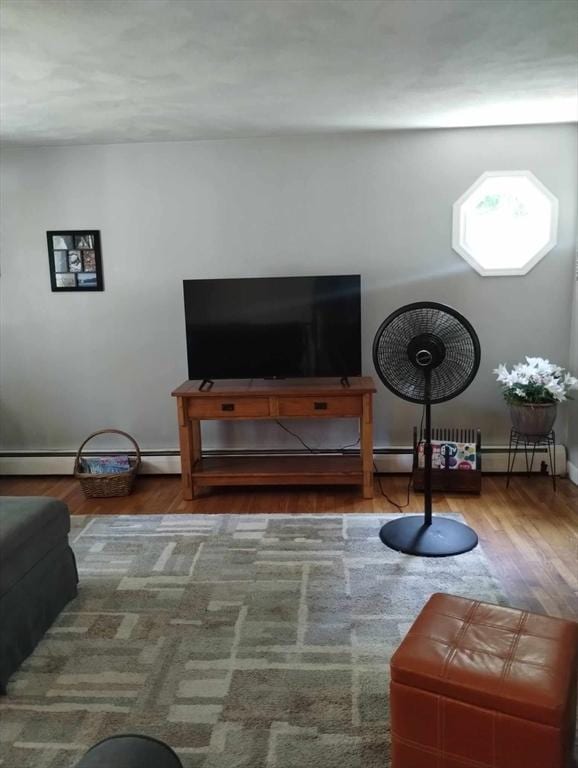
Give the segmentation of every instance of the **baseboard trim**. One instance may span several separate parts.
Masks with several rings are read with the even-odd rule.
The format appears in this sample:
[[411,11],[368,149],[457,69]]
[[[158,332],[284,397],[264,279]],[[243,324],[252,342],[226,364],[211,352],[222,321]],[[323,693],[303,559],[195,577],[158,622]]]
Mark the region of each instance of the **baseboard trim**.
[[[76,453],[71,451],[0,451],[0,475],[69,475],[73,473]],[[412,467],[412,448],[408,446],[395,446],[384,448],[376,448],[374,452],[374,461],[378,472],[387,473],[409,473]],[[141,473],[146,474],[180,474],[180,453],[176,450],[168,450],[160,451],[148,450],[142,452],[142,462]],[[483,449],[483,472],[488,473],[507,472],[508,446],[488,446]],[[578,469],[568,461],[564,445],[556,445],[556,458],[557,474],[564,475],[567,471],[574,482],[578,484]],[[308,455],[303,451],[275,451],[261,452],[246,450],[206,451],[206,455],[258,455],[263,453],[281,455]],[[538,449],[533,472],[540,472],[541,460],[547,460],[547,449]],[[519,455],[515,467],[516,471],[522,471],[525,465],[523,456]],[[105,455],[108,451],[100,451],[99,455]]]
[[[61,453],[17,454],[0,454],[0,475],[73,475],[76,455],[68,452]],[[181,469],[179,452],[145,455],[140,456],[142,460],[140,472],[144,474],[180,474]],[[101,451],[98,455],[105,455],[111,452]]]
[[[377,470],[384,473],[407,473],[411,471],[412,465],[412,450],[410,448],[401,450],[387,449],[387,454],[381,454],[378,448],[375,452],[374,459]],[[508,446],[487,446],[482,449],[482,471],[489,474],[498,473],[506,473],[508,468]],[[567,453],[564,445],[555,445],[555,451],[556,475],[565,476],[567,472]],[[540,473],[542,460],[549,464],[547,447],[537,449],[532,473]],[[515,460],[514,471],[519,472],[525,471],[525,460],[521,450]]]
[[567,471],[569,479],[575,484],[578,485],[578,467],[571,462],[569,460],[567,463]]

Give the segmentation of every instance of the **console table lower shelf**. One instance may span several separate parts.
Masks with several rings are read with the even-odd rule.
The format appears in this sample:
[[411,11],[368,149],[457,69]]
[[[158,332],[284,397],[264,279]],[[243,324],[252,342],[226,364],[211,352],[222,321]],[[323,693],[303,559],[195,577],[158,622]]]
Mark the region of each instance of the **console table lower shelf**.
[[239,485],[313,485],[317,484],[338,485],[363,485],[363,470],[361,458],[347,456],[314,455],[310,456],[261,456],[203,457],[193,466],[193,482],[200,486]]
[[[376,390],[370,377],[351,378],[347,387],[337,379],[323,379],[274,382],[218,382],[211,390],[199,390],[199,382],[187,381],[172,393],[177,399],[181,457],[183,498],[194,499],[202,488],[221,486],[322,485],[360,485],[365,498],[373,497],[372,393]],[[291,455],[203,456],[200,425],[203,420],[312,418],[318,419],[358,418],[360,427],[360,449],[358,455],[331,455],[315,454],[300,456]]]

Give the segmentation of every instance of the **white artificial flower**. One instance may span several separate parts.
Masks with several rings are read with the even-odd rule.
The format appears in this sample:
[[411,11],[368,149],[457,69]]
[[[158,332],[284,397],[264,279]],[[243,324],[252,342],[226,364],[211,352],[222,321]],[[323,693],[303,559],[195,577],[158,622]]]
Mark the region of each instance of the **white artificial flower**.
[[514,383],[526,385],[526,384],[530,383],[530,374],[527,366],[520,366],[515,369],[514,374]]
[[530,367],[535,369],[537,372],[545,374],[551,373],[555,366],[549,362],[549,360],[541,358],[534,358],[526,357],[526,361]]
[[564,385],[559,382],[556,378],[552,377],[544,384],[545,389],[553,395],[556,400],[561,402],[565,400],[565,390]]
[[563,369],[559,366],[550,362],[548,359],[525,357],[529,368],[533,369],[533,372],[541,376],[557,375],[561,374]]
[[494,369],[493,373],[497,374],[497,380],[502,383],[509,385],[511,385],[511,376],[504,364],[499,364],[498,368]]
[[[538,402],[543,401],[548,402],[550,396],[560,402],[565,401],[567,393],[571,390],[578,389],[578,379],[567,372],[561,367],[543,358],[526,356],[524,363],[516,363],[510,372],[504,364],[500,364],[494,371],[498,380],[503,386],[505,390],[522,399],[528,399],[522,387],[530,385],[537,391]],[[539,393],[541,388],[544,394]]]

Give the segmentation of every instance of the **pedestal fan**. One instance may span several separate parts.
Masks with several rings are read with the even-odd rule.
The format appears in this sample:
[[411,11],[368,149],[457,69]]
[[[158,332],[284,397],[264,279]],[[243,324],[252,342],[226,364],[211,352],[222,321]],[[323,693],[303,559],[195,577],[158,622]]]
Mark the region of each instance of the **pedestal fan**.
[[407,554],[435,557],[461,554],[475,548],[479,538],[469,526],[452,519],[432,516],[432,478],[431,405],[451,400],[465,390],[475,377],[480,363],[480,345],[474,327],[455,310],[442,304],[431,302],[419,302],[404,306],[392,313],[379,327],[373,343],[373,360],[378,375],[387,388],[402,399],[425,405],[424,466],[424,516],[404,516],[384,525],[380,532],[381,541],[391,548]]

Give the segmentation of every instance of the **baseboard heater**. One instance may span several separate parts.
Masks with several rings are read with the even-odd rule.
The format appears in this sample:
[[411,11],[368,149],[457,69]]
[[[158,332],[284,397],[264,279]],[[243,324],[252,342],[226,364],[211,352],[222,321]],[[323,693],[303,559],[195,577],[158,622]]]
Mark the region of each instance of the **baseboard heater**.
[[[0,451],[0,475],[72,475],[76,451]],[[412,454],[413,450],[411,446],[374,448],[374,460],[378,473],[409,473],[412,469]],[[142,472],[146,474],[180,474],[180,458],[178,450],[153,450],[141,450],[142,462]],[[507,472],[508,446],[487,446],[482,449],[484,474]],[[306,450],[280,450],[260,451],[245,449],[233,450],[208,450],[203,453],[209,456],[308,455]],[[534,472],[549,472],[547,450],[541,448],[536,450],[536,456],[534,462]],[[566,475],[567,471],[566,449],[564,445],[556,445],[556,465],[558,475]],[[354,448],[343,450],[322,450],[315,452],[322,455],[355,454]],[[523,452],[519,452],[514,471],[521,472],[525,470],[525,462]],[[102,455],[119,452],[101,450],[93,452],[88,451],[82,455]]]

